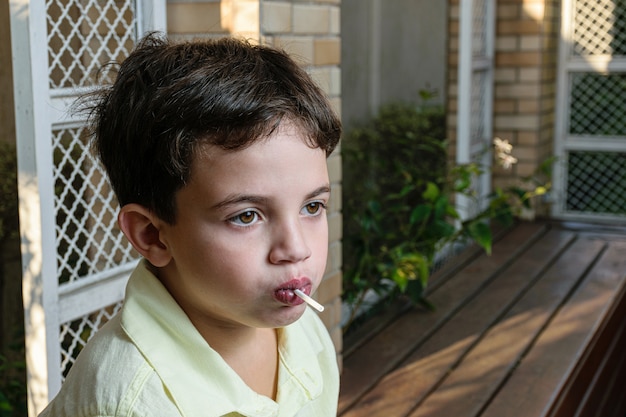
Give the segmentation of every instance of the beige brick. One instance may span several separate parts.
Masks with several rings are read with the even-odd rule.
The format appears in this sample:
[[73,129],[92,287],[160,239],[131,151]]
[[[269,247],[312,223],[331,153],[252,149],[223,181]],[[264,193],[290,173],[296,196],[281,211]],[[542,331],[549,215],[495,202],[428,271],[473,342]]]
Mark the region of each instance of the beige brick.
[[541,33],[541,23],[537,21],[533,20],[523,20],[521,21],[501,21],[496,24],[497,28],[497,32],[498,36],[503,35],[508,35],[537,34]]
[[264,34],[269,33],[286,33],[292,31],[292,7],[290,3],[276,2],[266,2],[268,1],[262,3],[261,22],[261,30]]
[[328,252],[328,260],[326,269],[325,273],[331,274],[337,271],[341,270],[342,262],[342,245],[341,241],[334,241],[330,242]]
[[519,100],[518,105],[518,109],[520,113],[529,114],[535,114],[540,111],[539,110],[539,101],[537,100]]
[[341,23],[340,8],[338,7],[334,7],[330,9],[330,22],[329,33],[333,35],[340,35],[341,33]]
[[533,175],[537,168],[537,166],[534,162],[530,161],[522,161],[520,160],[516,165],[516,174],[522,177],[525,177]]
[[545,0],[523,0],[523,14],[528,18],[535,21],[540,21],[544,19],[545,15]]
[[448,16],[450,19],[454,19],[458,20],[460,17],[460,7],[457,5],[450,5],[449,7]]
[[507,128],[496,128],[493,133],[493,137],[498,137],[504,140],[508,140],[509,142],[515,146],[516,146],[517,131],[511,130]]
[[494,127],[497,128],[522,129],[526,130],[530,130],[539,128],[539,117],[535,115],[496,115],[494,118]]
[[221,15],[220,4],[216,3],[168,3],[167,8],[167,27],[169,33],[185,34],[186,33],[223,33],[227,30],[223,25]]
[[312,65],[314,60],[314,38],[310,36],[280,36],[275,39],[274,45],[284,49],[286,51],[301,65],[305,66]]
[[503,85],[495,85],[495,96],[499,98],[536,98],[540,97],[541,91],[539,85],[527,84],[507,84]]
[[341,45],[339,37],[332,38],[316,39],[314,42],[314,56],[313,65],[339,65],[341,61]]
[[258,0],[222,0],[221,4],[222,24],[230,33],[236,34],[241,37],[256,40],[260,40],[260,5]]
[[458,37],[453,37],[455,38],[450,38],[448,41],[448,51],[451,52],[458,52],[459,50],[459,41]]
[[506,83],[514,82],[518,81],[517,76],[518,74],[517,69],[508,67],[504,68],[496,68],[494,72],[494,81],[497,83],[508,82]]
[[494,114],[509,114],[515,112],[517,103],[516,100],[508,99],[498,99],[494,101]]
[[341,213],[332,213],[328,215],[329,240],[331,242],[342,239],[342,229],[343,225]]
[[325,304],[333,301],[336,297],[341,295],[342,289],[342,275],[339,270],[331,275],[325,277],[315,295],[317,300],[322,304]]
[[523,82],[539,82],[541,78],[541,69],[538,67],[526,67],[519,69],[519,80]]
[[446,107],[448,112],[456,112],[458,107],[458,100],[455,98],[448,98]]
[[521,162],[519,163],[526,162],[533,162],[537,161],[538,157],[538,151],[537,147],[517,146],[519,147],[514,148],[515,150],[513,154]]
[[331,194],[329,210],[332,212],[337,211],[341,211],[342,207],[342,193],[343,191],[341,183],[334,183],[331,187]]
[[512,19],[522,17],[520,12],[521,8],[519,4],[498,4],[497,8],[497,17],[499,20]]
[[330,33],[331,22],[330,11],[329,7],[325,6],[309,5],[293,5],[293,32],[301,34],[326,34]]
[[525,51],[536,51],[542,49],[542,42],[543,38],[538,35],[526,35],[520,37],[520,50]]
[[328,158],[327,163],[330,181],[332,184],[340,180],[342,171],[341,170],[342,166],[341,155],[337,153],[334,153]]
[[329,100],[332,108],[340,119],[342,118],[341,108],[342,104],[341,98],[339,97],[329,97]]
[[496,66],[521,66],[519,67],[528,66],[538,66],[541,62],[541,53],[537,52],[497,52],[496,55]]
[[495,41],[495,50],[499,52],[506,52],[517,51],[518,47],[518,36],[498,36]]
[[339,96],[341,93],[341,73],[339,67],[314,67],[309,70],[311,76],[328,96],[333,97]]

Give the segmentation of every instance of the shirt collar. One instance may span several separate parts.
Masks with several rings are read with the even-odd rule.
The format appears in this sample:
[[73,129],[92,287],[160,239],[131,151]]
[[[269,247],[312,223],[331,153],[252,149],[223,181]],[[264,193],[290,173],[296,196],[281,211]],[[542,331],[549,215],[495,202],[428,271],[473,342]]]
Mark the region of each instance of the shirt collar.
[[[301,323],[303,319],[279,331],[279,347],[278,404],[269,398],[258,394],[248,387],[243,381],[205,341],[182,310],[156,277],[149,271],[144,260],[139,265],[129,279],[122,317],[122,326],[137,347],[155,370],[172,396],[183,416],[220,416],[233,412],[248,416],[278,416],[280,410],[298,410],[305,403],[320,396],[323,389],[323,377],[316,359],[323,346],[319,340],[308,332]],[[315,314],[308,311],[304,314]]]

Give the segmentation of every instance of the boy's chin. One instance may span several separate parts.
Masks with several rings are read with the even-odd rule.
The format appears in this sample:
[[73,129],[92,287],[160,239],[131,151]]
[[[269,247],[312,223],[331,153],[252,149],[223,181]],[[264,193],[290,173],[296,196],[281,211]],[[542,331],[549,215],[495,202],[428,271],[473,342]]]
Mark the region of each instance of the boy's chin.
[[272,327],[280,328],[278,327],[286,327],[300,319],[306,310],[307,307],[305,303],[297,306],[282,307],[276,315],[275,320],[276,324]]

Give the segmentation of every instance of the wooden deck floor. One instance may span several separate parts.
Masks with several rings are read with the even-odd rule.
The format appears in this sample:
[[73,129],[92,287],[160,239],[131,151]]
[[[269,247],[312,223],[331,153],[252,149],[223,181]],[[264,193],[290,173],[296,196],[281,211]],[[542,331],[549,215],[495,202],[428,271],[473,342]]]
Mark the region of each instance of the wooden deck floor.
[[[610,373],[612,369],[623,369],[626,347],[626,230],[601,230],[592,227],[542,223],[523,223],[504,233],[495,244],[491,257],[476,251],[467,251],[437,273],[431,281],[428,296],[436,310],[401,309],[368,322],[350,338],[346,338],[339,409],[342,417],[464,416],[498,417],[517,416],[624,416],[626,381],[622,371]],[[604,392],[604,387],[591,392],[587,385],[600,378],[611,379],[612,392]],[[590,397],[578,414],[572,408],[584,396]]]

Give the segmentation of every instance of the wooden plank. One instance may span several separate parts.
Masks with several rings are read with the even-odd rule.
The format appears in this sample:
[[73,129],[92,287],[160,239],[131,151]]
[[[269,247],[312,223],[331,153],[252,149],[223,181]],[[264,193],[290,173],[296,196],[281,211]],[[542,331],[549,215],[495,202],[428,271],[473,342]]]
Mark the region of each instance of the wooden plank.
[[[447,415],[454,416],[477,416],[514,368],[518,360],[531,345],[546,323],[583,277],[586,269],[599,255],[604,245],[600,242],[583,242],[578,240],[546,271],[544,275],[518,299],[504,317],[495,324],[433,393],[410,415],[414,417],[437,416]],[[500,416],[515,414],[500,414]]]
[[624,289],[626,282],[624,271],[626,271],[626,246],[613,244],[607,250],[573,295],[539,336],[533,346],[481,417],[497,417],[513,415],[519,415],[519,410],[524,410],[524,416],[546,416],[553,402],[565,384],[574,367],[583,354],[586,346],[610,310],[615,297]]
[[361,416],[405,416],[430,393],[471,348],[484,331],[509,308],[516,296],[542,274],[545,270],[573,240],[576,236],[573,232],[550,231],[506,269],[472,301],[455,315],[408,357],[398,369],[388,375],[358,402],[359,404],[346,413],[344,417]]
[[[616,376],[621,358],[626,341],[626,324],[623,319],[626,315],[626,294],[622,293],[619,301],[612,306],[607,318],[586,347],[584,355],[579,359],[575,369],[569,376],[567,384],[559,395],[558,399],[549,414],[552,417],[568,417],[593,415],[602,405],[605,395],[610,388],[613,380]],[[603,416],[607,413],[597,415]]]
[[[626,315],[626,294],[622,294],[622,299],[618,309],[612,313],[611,322],[618,328],[613,328],[610,324],[602,332],[602,340],[591,349],[589,356],[581,366],[581,370],[575,374],[576,381],[572,381],[572,389],[568,388],[567,392],[549,415],[552,417],[583,417],[593,415],[608,417],[613,415],[623,417],[626,413],[626,409],[620,409],[620,401],[625,397],[624,392],[626,385],[626,352],[624,348],[626,344],[626,323],[624,319]],[[606,340],[608,346],[602,346]]]
[[[400,315],[406,312],[410,307],[410,303],[404,300],[400,300],[388,306],[386,310],[375,316],[367,319],[367,326],[362,326],[355,329],[344,335],[343,356],[345,359],[349,356],[362,345],[384,329]],[[424,291],[425,297],[429,296],[447,280],[477,258],[484,255],[484,250],[478,244],[472,244],[464,250],[448,259],[446,261],[429,279],[428,286]],[[520,222],[508,228],[505,228],[499,225],[492,227],[492,232],[493,244],[495,244],[504,236],[516,227],[520,227]],[[541,228],[548,228],[544,224]]]
[[545,226],[536,224],[526,224],[511,230],[493,249],[492,256],[481,256],[464,269],[464,273],[455,275],[430,295],[429,299],[436,306],[436,310],[428,314],[416,310],[412,310],[402,315],[393,323],[344,360],[339,403],[339,415],[351,406],[381,378],[396,367],[409,354],[431,333],[463,304],[480,292],[481,288],[495,276],[499,270],[506,268],[519,254],[524,252],[532,242],[545,234]]

